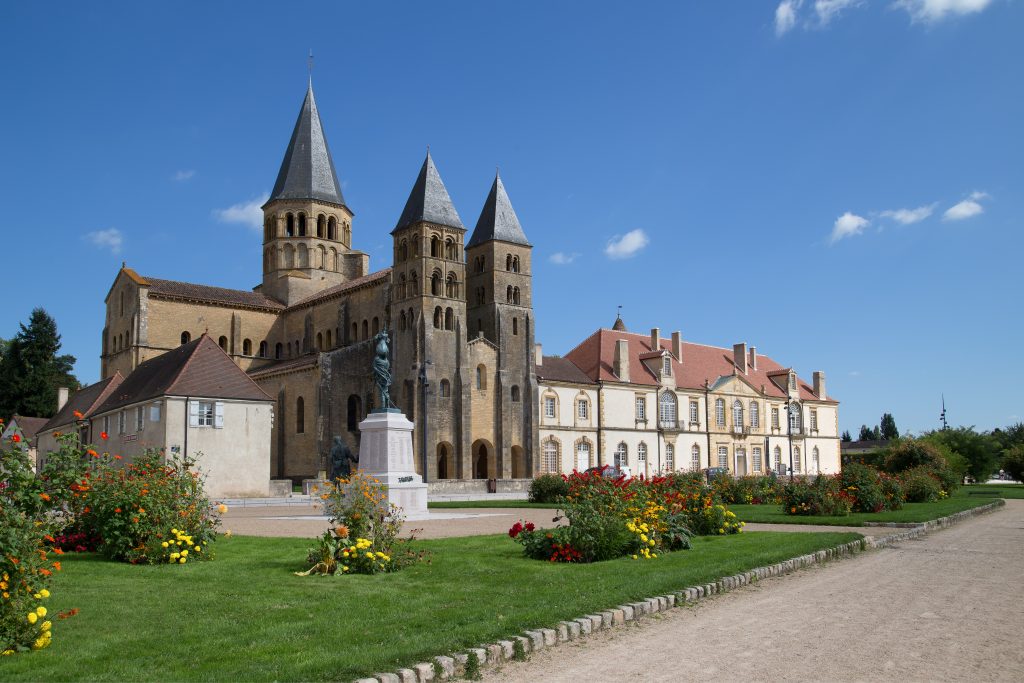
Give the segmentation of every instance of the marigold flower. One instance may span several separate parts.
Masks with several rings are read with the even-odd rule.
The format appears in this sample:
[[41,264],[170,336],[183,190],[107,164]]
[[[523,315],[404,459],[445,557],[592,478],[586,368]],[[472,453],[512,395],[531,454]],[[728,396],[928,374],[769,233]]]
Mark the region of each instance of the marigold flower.
[[34,624],[36,623],[38,619],[38,615],[34,612],[30,612],[27,616],[27,620],[30,624]]
[[73,414],[75,418],[80,420],[83,419],[84,415],[79,411],[74,409]]
[[100,437],[102,440],[106,440],[108,439],[108,435],[107,432],[103,431],[100,433]]
[[53,563],[53,567],[56,571],[60,571],[62,570],[61,563],[58,561]]
[[217,506],[218,511],[222,514],[225,514],[228,510],[228,506],[222,503]]

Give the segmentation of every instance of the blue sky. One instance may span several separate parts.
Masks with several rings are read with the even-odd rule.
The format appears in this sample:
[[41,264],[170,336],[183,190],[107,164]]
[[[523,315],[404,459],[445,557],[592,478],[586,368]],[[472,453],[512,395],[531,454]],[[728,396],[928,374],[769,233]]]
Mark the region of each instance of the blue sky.
[[245,222],[273,184],[306,86],[308,50],[314,50],[317,101],[347,201],[355,212],[354,245],[370,254],[372,269],[388,266],[390,236],[428,145],[464,223],[472,229],[498,167],[533,249],[537,338],[547,353],[565,353],[600,326],[611,326],[619,303],[630,330],[680,330],[687,340],[726,346],[743,340],[806,376],[821,368],[841,406],[839,427],[853,431],[891,411],[904,431],[935,428],[943,392],[952,422],[988,429],[1024,419],[1021,295],[1024,80],[1024,3],[1012,0],[788,1],[729,3],[423,3],[224,3],[4,3],[0,8],[0,73],[3,77],[0,180],[8,288],[1,336],[10,338],[35,305],[54,315],[83,382],[98,380],[103,300],[122,260],[144,275],[246,289],[260,282],[260,230]]

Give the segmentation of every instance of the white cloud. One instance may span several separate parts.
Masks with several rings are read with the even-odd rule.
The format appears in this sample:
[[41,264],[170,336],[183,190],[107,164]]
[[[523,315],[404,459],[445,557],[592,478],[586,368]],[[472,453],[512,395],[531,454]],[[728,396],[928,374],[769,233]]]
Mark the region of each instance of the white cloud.
[[87,233],[84,238],[95,246],[110,249],[111,253],[116,254],[120,253],[123,245],[123,236],[119,229],[111,228],[110,229],[100,230]]
[[607,244],[604,251],[607,256],[612,259],[623,259],[632,257],[649,244],[649,239],[645,232],[641,229],[635,229],[621,236],[617,235],[612,238]]
[[887,218],[890,218],[903,225],[910,225],[921,221],[929,217],[934,212],[935,204],[931,204],[913,209],[902,209],[881,211],[880,215]]
[[951,16],[960,16],[979,12],[984,10],[991,4],[991,0],[897,0],[893,6],[907,11],[913,21],[933,23]]
[[548,259],[553,263],[559,265],[566,265],[571,263],[578,257],[578,253],[573,253],[555,252]]
[[988,193],[981,191],[973,191],[969,196],[970,200],[978,201],[991,198]]
[[775,31],[777,36],[782,36],[794,27],[796,23],[796,17],[797,11],[802,3],[802,0],[782,0],[777,7],[775,13]]
[[844,10],[855,5],[860,4],[859,0],[815,0],[814,8],[820,26],[824,26],[828,24]]
[[235,204],[225,209],[217,209],[213,211],[219,221],[227,223],[240,223],[254,229],[261,229],[263,222],[263,213],[261,207],[267,200],[269,195],[265,193],[259,197],[247,202]]
[[869,224],[869,220],[860,216],[847,212],[836,219],[831,236],[831,242],[834,243],[843,238],[860,234]]
[[181,182],[186,181],[192,178],[195,174],[195,170],[178,170],[172,177],[173,181]]
[[962,201],[948,209],[943,216],[943,221],[953,221],[966,219],[983,213],[984,209],[978,202],[969,199]]

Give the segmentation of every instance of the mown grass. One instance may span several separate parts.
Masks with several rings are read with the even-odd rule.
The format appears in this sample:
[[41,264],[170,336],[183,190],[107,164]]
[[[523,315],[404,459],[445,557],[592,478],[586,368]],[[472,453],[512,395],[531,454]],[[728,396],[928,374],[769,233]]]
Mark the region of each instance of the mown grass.
[[55,619],[53,646],[42,651],[0,659],[0,681],[137,680],[212,681],[230,680],[279,681],[349,680],[375,672],[393,670],[425,659],[635,600],[697,584],[860,538],[850,533],[749,533],[733,536],[695,539],[694,548],[642,563],[626,559],[588,565],[557,565],[523,558],[520,547],[505,536],[483,536],[420,542],[432,560],[392,575],[297,578],[292,572],[303,569],[308,540],[240,537],[216,542],[216,561],[173,566],[133,566],[108,562],[95,555],[65,555],[49,603],[51,614],[75,607],[81,612],[67,621]]
[[826,516],[802,516],[785,514],[781,505],[730,505],[729,507],[743,522],[751,523],[794,524],[840,526],[863,526],[864,522],[907,523],[921,523],[990,503],[994,498],[974,495],[969,496],[961,488],[949,498],[932,503],[905,503],[902,510],[886,511],[875,513],[852,513],[846,517]]
[[1008,483],[1003,484],[973,484],[962,487],[954,494],[955,496],[986,497],[985,496],[1008,499],[1024,499],[1024,484]]
[[463,501],[440,501],[428,502],[428,508],[433,509],[469,509],[476,508],[480,509],[503,508],[524,508],[547,509],[557,509],[561,507],[559,503],[536,503],[523,500],[481,500]]

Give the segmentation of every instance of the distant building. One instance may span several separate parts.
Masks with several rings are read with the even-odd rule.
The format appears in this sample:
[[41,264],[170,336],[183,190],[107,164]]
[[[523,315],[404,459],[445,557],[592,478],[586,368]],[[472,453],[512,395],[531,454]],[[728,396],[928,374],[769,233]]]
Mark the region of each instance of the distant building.
[[729,349],[684,342],[678,332],[666,341],[655,328],[648,336],[628,332],[620,318],[612,329],[600,329],[563,357],[537,357],[539,392],[540,471],[565,473],[607,463],[628,467],[633,474],[650,476],[666,472],[724,467],[737,476],[768,473],[827,474],[839,472],[838,402],[826,394],[824,372],[814,372],[812,384],[800,379],[794,371],[740,343]]
[[875,456],[888,447],[890,442],[884,439],[882,440],[865,440],[846,442],[841,442],[841,455],[843,464],[851,462],[859,462],[867,459],[871,460]]
[[[48,418],[33,417],[14,415],[6,423],[0,437],[0,441],[5,449],[16,447],[27,453],[34,468],[37,464],[37,433],[48,420]],[[13,440],[14,435],[18,435],[19,441]]]

